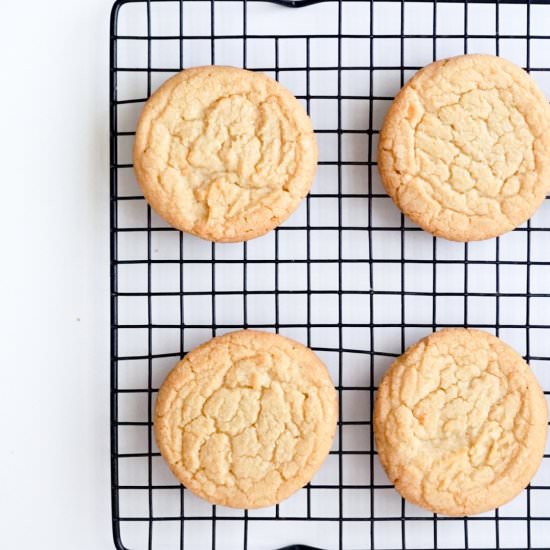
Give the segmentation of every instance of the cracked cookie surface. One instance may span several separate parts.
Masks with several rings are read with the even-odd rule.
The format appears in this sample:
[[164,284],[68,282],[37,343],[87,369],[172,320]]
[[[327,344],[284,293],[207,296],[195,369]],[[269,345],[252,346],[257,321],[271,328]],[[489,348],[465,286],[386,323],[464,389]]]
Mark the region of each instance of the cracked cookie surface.
[[335,433],[337,418],[337,402],[336,391],[326,368],[313,352],[297,342],[276,334],[245,330],[231,333],[213,339],[193,350],[172,370],[160,388],[156,406],[154,426],[158,445],[172,472],[190,490],[214,504],[240,508],[257,508],[278,503],[309,482],[328,454]]
[[165,82],[148,100],[138,123],[134,148],[134,167],[137,179],[146,199],[159,215],[174,227],[212,241],[223,242],[242,241],[262,235],[282,223],[296,208],[309,191],[314,178],[317,161],[317,146],[310,119],[297,99],[281,85],[266,75],[232,67],[208,66],[184,70]]
[[514,229],[531,217],[550,189],[550,107],[547,100],[532,78],[523,70],[505,59],[488,55],[465,55],[435,62],[420,70],[402,89],[396,97],[387,115],[381,132],[378,156],[378,164],[383,184],[396,205],[417,224],[434,235],[451,240],[466,241],[487,239]]
[[393,363],[380,384],[375,405],[374,426],[378,454],[385,471],[399,493],[412,503],[444,515],[472,515],[492,509],[505,503],[517,495],[530,482],[542,459],[547,433],[547,408],[543,393],[528,365],[511,347],[489,333],[468,329],[444,329],[417,342]]

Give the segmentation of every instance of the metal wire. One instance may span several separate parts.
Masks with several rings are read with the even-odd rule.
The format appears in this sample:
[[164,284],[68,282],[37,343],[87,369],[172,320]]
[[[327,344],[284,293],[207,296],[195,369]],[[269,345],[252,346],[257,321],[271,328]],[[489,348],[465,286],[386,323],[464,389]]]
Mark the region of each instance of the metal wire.
[[[250,13],[269,0],[118,0],[111,14],[110,95],[111,401],[112,524],[116,548],[267,548],[260,526],[275,525],[295,535],[295,541],[312,542],[302,535],[307,521],[323,530],[330,548],[446,548],[449,544],[448,528],[452,528],[454,548],[477,548],[478,525],[489,527],[494,536],[493,547],[550,548],[550,504],[543,510],[533,504],[531,495],[550,490],[550,475],[525,490],[525,509],[520,513],[501,508],[494,514],[461,519],[422,514],[402,501],[388,513],[383,495],[393,494],[392,486],[379,477],[371,420],[379,372],[410,343],[412,336],[448,326],[476,326],[510,338],[520,334],[525,358],[532,363],[547,364],[550,352],[536,343],[547,337],[549,326],[536,305],[550,298],[550,292],[532,285],[533,276],[550,266],[550,257],[540,253],[540,241],[550,230],[550,223],[528,223],[512,234],[523,242],[524,257],[511,256],[508,237],[494,239],[482,254],[476,245],[459,245],[450,257],[446,244],[427,236],[400,215],[390,223],[378,215],[380,205],[389,200],[376,183],[376,148],[380,105],[394,97],[376,87],[381,75],[398,73],[399,86],[420,66],[408,62],[410,49],[422,39],[430,42],[431,58],[437,60],[446,41],[461,41],[463,52],[476,51],[472,41],[491,40],[498,55],[505,40],[525,43],[525,68],[533,72],[550,72],[550,58],[545,66],[532,63],[533,44],[548,48],[549,29],[532,33],[532,5],[546,5],[543,0],[528,3],[510,0],[473,2],[396,0],[399,31],[381,32],[374,23],[381,1],[271,1],[291,8],[322,3],[334,5],[335,24],[332,32],[267,33],[256,28]],[[333,157],[321,155],[319,166],[334,180],[306,198],[302,220],[281,226],[263,240],[260,251],[253,241],[239,245],[196,245],[195,239],[171,229],[158,220],[132,181],[132,163],[121,154],[124,143],[131,143],[135,128],[120,125],[122,110],[141,106],[161,79],[192,64],[193,54],[208,45],[208,62],[215,64],[232,44],[238,45],[241,66],[271,73],[276,79],[296,78],[297,94],[315,121],[316,106],[330,101],[335,123],[316,129],[320,140],[330,138]],[[246,326],[294,335],[328,360],[339,394],[340,418],[335,446],[330,455],[335,479],[315,480],[303,490],[302,512],[289,512],[282,504],[265,513],[239,512],[199,503],[165,471],[152,434],[152,413],[158,385],[169,368],[200,340]],[[494,6],[494,33],[470,33],[473,4]],[[504,5],[525,6],[525,31],[502,31],[499,15]],[[432,31],[408,32],[410,8],[429,4]],[[439,32],[444,6],[462,5],[460,33]],[[345,13],[351,5],[363,5],[368,18],[360,33],[345,31]],[[273,54],[270,64],[251,63],[255,40],[269,41]],[[335,59],[321,63],[313,56],[317,40],[334,40]],[[344,110],[350,101],[364,104],[364,123],[350,127]],[[217,13],[223,6],[240,14],[240,27],[229,32]],[[170,9],[175,23],[168,32],[160,30],[154,16],[158,7]],[[391,39],[398,41],[398,63],[378,62],[380,53]],[[347,62],[344,49],[357,42],[369,48],[360,61]],[[171,64],[155,56],[156,48],[176,42],[178,54]],[[344,78],[366,74],[368,86],[360,93],[344,86]],[[128,65],[120,62],[120,49],[141,50],[144,43],[144,58]],[[368,310],[360,320],[348,316],[349,301],[364,299]],[[120,96],[123,78],[144,76],[144,87],[136,84],[129,95]],[[514,268],[526,281],[525,287],[509,289],[505,275]],[[349,219],[348,201],[364,202],[364,219]],[[347,417],[349,403],[367,403],[368,416]],[[524,317],[521,321],[505,312],[512,300],[521,301]],[[494,317],[480,319],[475,300],[490,302]],[[133,12],[124,11],[129,5],[143,9],[143,28],[133,28]],[[461,287],[446,289],[445,268],[462,278]],[[354,169],[365,179],[365,189],[348,188]],[[364,274],[362,288],[349,288],[349,271]],[[301,319],[288,316],[290,300],[304,305]],[[364,366],[364,376],[358,384],[350,361],[358,358]],[[319,314],[319,300],[333,300],[334,310],[325,317]],[[414,529],[428,527],[431,539],[419,546]],[[492,273],[493,287],[476,287],[482,271]],[[516,547],[509,538],[510,526],[526,535]],[[380,281],[380,274],[393,272],[397,273],[395,287]],[[295,62],[281,61],[282,51],[296,46]],[[199,6],[192,22],[199,30],[189,33],[188,7]],[[318,77],[328,81],[335,77],[335,88],[319,91]],[[396,235],[396,254],[381,252],[381,242],[393,243]],[[425,281],[416,287],[409,282],[412,273],[422,273]],[[163,316],[164,304],[172,304],[176,315],[170,319]],[[390,321],[377,315],[393,307],[397,313]],[[353,157],[346,150],[352,140],[361,140]],[[460,313],[447,320],[448,302]],[[273,312],[273,316],[257,316],[258,306]],[[411,315],[419,305],[421,299],[426,315]],[[355,496],[361,499],[355,510],[349,504]],[[545,455],[543,467],[550,469],[550,454]],[[350,242],[368,246],[350,251]],[[174,242],[173,250],[163,255],[169,242]],[[199,289],[194,281],[198,278],[206,282]],[[386,344],[390,333],[397,344]],[[131,303],[133,315],[123,313]],[[417,239],[424,239],[420,255]]]

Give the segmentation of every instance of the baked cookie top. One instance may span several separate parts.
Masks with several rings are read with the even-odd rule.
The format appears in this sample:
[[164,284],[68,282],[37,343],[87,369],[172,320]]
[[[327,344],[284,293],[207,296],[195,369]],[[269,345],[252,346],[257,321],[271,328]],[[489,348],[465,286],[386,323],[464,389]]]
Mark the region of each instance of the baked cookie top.
[[378,163],[382,181],[388,193],[400,209],[417,224],[434,235],[457,241],[468,241],[486,239],[509,231],[526,221],[543,201],[550,188],[550,105],[532,78],[523,70],[505,59],[488,55],[465,55],[435,62],[420,70],[400,91],[387,114],[380,136]]
[[529,367],[515,351],[495,336],[482,331],[467,329],[447,329],[432,334],[412,346],[393,363],[380,384],[375,405],[374,425],[377,448],[380,460],[388,476],[402,496],[413,503],[438,513],[449,515],[472,515],[492,509],[509,501],[527,485],[541,462],[545,446],[547,427],[547,408],[543,393]]
[[283,222],[296,208],[309,191],[314,177],[317,160],[317,146],[310,120],[300,103],[288,90],[266,75],[232,67],[208,66],[184,70],[165,82],[148,100],[138,123],[134,148],[134,166],[137,179],[148,202],[172,226],[212,241],[225,242],[241,241],[262,235]]
[[156,406],[154,426],[158,445],[172,472],[190,490],[214,504],[240,508],[254,508],[272,505],[283,500],[308,482],[323,462],[330,449],[337,423],[337,402],[336,391],[326,368],[313,352],[297,342],[276,334],[247,330],[230,333],[213,339],[193,350],[172,370],[160,388]]

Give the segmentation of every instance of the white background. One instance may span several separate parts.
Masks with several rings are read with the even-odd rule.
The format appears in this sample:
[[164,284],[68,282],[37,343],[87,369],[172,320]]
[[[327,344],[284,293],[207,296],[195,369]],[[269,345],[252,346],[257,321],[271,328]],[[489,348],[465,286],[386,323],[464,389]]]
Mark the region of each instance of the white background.
[[[0,449],[0,547],[8,549],[94,549],[113,548],[110,521],[109,436],[108,187],[108,41],[111,0],[14,1],[3,4],[0,16],[1,85],[0,180],[3,189],[1,283],[2,340],[0,422],[3,443]],[[525,55],[514,44],[502,41],[501,54],[521,64]],[[462,53],[462,40],[452,40],[439,45],[438,56]],[[409,48],[417,58],[407,62],[421,64],[431,61],[431,40],[424,50]],[[501,240],[503,254],[509,250],[524,251],[524,246],[514,247],[518,232]],[[471,42],[472,51],[492,51],[494,40]],[[440,242],[439,254],[462,252],[458,245]],[[483,244],[470,246],[470,258],[485,257],[486,250]],[[311,23],[305,11],[293,16],[292,24]],[[548,207],[532,223],[548,227]],[[508,17],[508,32],[515,33],[514,23],[525,26],[518,18]],[[549,64],[546,58],[536,56],[542,50],[533,48],[534,64]],[[490,19],[471,17],[471,25],[484,21],[491,27]],[[453,274],[439,278],[440,284],[453,282]],[[335,21],[313,21],[320,28]],[[495,29],[483,28],[476,32],[492,34]],[[540,82],[548,95],[550,82]],[[539,378],[549,370],[539,365]],[[512,334],[504,336],[512,343]]]
[[108,46],[110,0],[2,1],[0,23],[1,88],[0,93],[0,176],[2,196],[1,320],[2,328],[0,423],[2,442],[0,453],[0,546],[7,550],[31,549],[94,549],[113,548],[110,527],[108,395]]

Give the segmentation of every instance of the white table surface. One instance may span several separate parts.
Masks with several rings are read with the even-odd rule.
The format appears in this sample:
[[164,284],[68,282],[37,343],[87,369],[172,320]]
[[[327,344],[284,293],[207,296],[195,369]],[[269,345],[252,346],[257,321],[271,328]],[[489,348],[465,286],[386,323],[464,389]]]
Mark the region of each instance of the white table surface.
[[52,2],[32,0],[24,2],[2,2],[0,15],[1,85],[0,96],[1,114],[0,151],[3,196],[2,233],[2,341],[0,419],[2,442],[0,457],[0,546],[5,549],[112,549],[110,522],[108,399],[109,378],[108,255],[108,29],[111,0],[59,0]]

